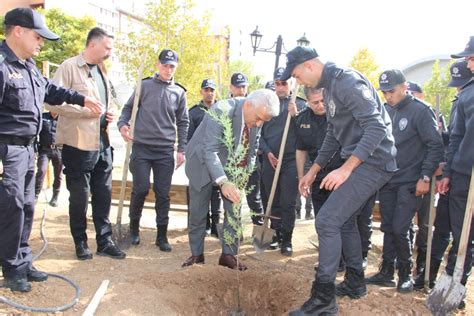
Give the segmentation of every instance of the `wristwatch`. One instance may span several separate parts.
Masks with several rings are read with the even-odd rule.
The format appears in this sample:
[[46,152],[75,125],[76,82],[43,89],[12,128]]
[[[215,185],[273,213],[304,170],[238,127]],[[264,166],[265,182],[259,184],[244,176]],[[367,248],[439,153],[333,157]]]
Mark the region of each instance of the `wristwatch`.
[[423,175],[421,179],[424,183],[430,183],[431,180],[429,176],[425,175]]

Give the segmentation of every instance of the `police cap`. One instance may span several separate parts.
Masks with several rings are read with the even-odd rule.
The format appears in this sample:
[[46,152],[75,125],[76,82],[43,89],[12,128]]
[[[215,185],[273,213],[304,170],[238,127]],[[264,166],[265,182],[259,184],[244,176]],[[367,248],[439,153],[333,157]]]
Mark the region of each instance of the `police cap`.
[[451,79],[449,83],[448,84],[449,87],[461,87],[465,85],[466,83],[470,81],[473,76],[472,72],[467,67],[467,61],[465,60],[461,60],[456,62],[451,65],[450,70]]
[[404,75],[400,70],[396,69],[385,70],[380,76],[379,79],[380,90],[383,91],[389,91],[394,89],[396,85],[406,82],[405,76]]
[[167,49],[165,49],[161,51],[159,55],[159,60],[161,64],[166,65],[170,64],[176,66],[178,63],[178,54],[173,50]]
[[297,46],[297,47],[288,52],[286,56],[287,58],[286,67],[282,75],[280,80],[284,81],[288,80],[291,76],[293,71],[296,66],[308,60],[310,60],[319,56],[314,48],[305,47]]
[[213,89],[214,90],[216,89],[216,85],[214,81],[211,79],[206,79],[202,81],[201,87],[202,89],[209,88]]
[[23,27],[28,28],[33,30],[42,37],[46,39],[54,41],[60,39],[59,36],[48,29],[44,21],[45,19],[43,15],[34,10],[30,8],[21,7],[13,9],[6,13],[4,20],[4,25],[14,25]]
[[234,73],[231,77],[231,84],[234,86],[238,87],[243,86],[247,86],[249,85],[247,77],[242,73],[238,72],[239,73]]
[[452,54],[451,57],[454,58],[461,58],[471,56],[471,55],[474,56],[474,36],[471,36],[464,50],[463,51],[456,54]]
[[424,93],[423,92],[423,90],[419,84],[413,81],[409,81],[407,82],[408,86],[408,90],[412,92]]

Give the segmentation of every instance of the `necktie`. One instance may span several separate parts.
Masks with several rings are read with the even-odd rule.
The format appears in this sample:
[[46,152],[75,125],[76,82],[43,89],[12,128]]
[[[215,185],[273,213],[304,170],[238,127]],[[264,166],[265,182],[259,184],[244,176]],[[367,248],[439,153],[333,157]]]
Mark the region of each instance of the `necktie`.
[[250,129],[244,124],[241,141],[241,144],[246,150],[243,158],[238,165],[240,167],[247,167],[248,158],[249,154],[249,147]]

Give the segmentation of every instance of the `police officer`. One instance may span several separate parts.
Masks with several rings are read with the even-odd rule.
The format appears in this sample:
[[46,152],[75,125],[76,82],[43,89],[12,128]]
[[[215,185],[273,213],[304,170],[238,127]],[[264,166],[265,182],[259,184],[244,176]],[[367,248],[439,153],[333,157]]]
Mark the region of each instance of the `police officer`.
[[33,143],[41,129],[41,117],[44,102],[57,105],[67,102],[88,107],[93,113],[100,114],[103,107],[99,102],[73,91],[56,86],[41,75],[32,58],[38,55],[45,39],[58,40],[58,36],[47,29],[42,15],[29,8],[17,8],[7,12],[4,19],[6,39],[0,45],[0,160],[3,167],[3,173],[0,183],[0,261],[4,279],[3,285],[13,291],[27,292],[31,290],[29,282],[47,280],[47,274],[36,270],[32,265],[32,252],[28,242],[32,227],[34,210],[34,152]]
[[407,88],[410,93],[415,97],[421,100],[424,100],[425,96],[423,90],[420,85],[416,82],[412,81],[407,81]]
[[[464,85],[462,91],[458,94],[458,98],[454,115],[447,154],[447,162],[443,172],[443,177],[438,186],[438,190],[440,194],[446,194],[449,190],[449,213],[450,225],[453,237],[453,246],[449,256],[446,271],[449,275],[453,274],[458,250],[467,200],[468,189],[472,176],[471,172],[474,161],[474,147],[472,141],[474,138],[474,114],[473,110],[474,100],[474,80],[471,79],[468,83]],[[461,283],[466,285],[472,266],[472,245],[474,234],[474,225],[471,225],[462,278]],[[474,36],[471,36],[463,52],[451,55],[452,58],[464,58],[467,63],[467,68],[474,74]]]
[[43,185],[44,178],[46,173],[49,162],[50,160],[52,162],[54,173],[53,194],[49,204],[55,208],[58,204],[57,200],[59,195],[62,177],[62,160],[61,155],[62,145],[55,145],[57,121],[58,114],[51,112],[42,113],[42,129],[39,136],[38,148],[37,167],[35,186],[35,200],[37,200]]
[[[210,79],[206,79],[202,81],[200,93],[203,99],[200,102],[189,109],[189,120],[188,143],[204,117],[205,113],[216,101],[216,85],[214,81]],[[220,210],[221,200],[219,188],[218,186],[214,186],[212,191],[210,203],[210,212],[208,212],[206,226],[206,234],[217,237],[217,225],[220,219]]]
[[[264,213],[263,209],[265,204],[263,200],[263,194],[261,194],[261,153],[257,152],[257,164],[249,178],[246,190],[247,189],[246,199],[251,212],[251,218],[254,225],[263,225],[263,218],[259,215]],[[231,83],[230,85],[231,97],[246,97],[248,93],[248,88],[249,84],[247,76],[240,72],[236,72],[231,77]]]
[[158,71],[154,76],[143,80],[140,101],[135,123],[134,138],[132,139],[129,134],[130,130],[129,124],[134,100],[133,94],[123,108],[118,124],[120,132],[125,141],[133,141],[132,153],[130,160],[130,170],[133,176],[133,187],[129,212],[131,233],[135,244],[139,244],[139,224],[145,199],[149,191],[150,183],[150,171],[153,170],[153,188],[156,197],[155,208],[156,214],[157,236],[155,243],[161,251],[168,252],[172,250],[167,238],[170,202],[169,195],[174,167],[174,146],[177,138],[178,142],[176,160],[176,168],[180,167],[185,161],[184,153],[186,144],[189,124],[188,113],[186,105],[186,90],[172,79],[178,66],[178,55],[174,50],[165,49],[160,52],[157,65]]
[[442,158],[442,141],[437,129],[437,125],[434,113],[429,105],[407,93],[407,84],[402,71],[395,69],[383,71],[379,78],[380,88],[386,100],[386,108],[393,122],[393,131],[397,153],[397,164],[399,168],[391,179],[379,192],[380,207],[382,220],[381,229],[384,233],[383,254],[383,261],[379,272],[366,280],[367,283],[385,286],[395,286],[394,278],[395,258],[398,265],[398,276],[397,291],[403,293],[411,292],[413,288],[413,283],[411,275],[412,265],[412,256],[408,232],[416,210],[421,204],[422,195],[429,194],[431,178]]
[[296,104],[290,103],[291,97],[291,86],[294,80],[283,80],[282,76],[285,69],[280,67],[275,70],[274,75],[275,91],[280,101],[280,114],[271,120],[263,124],[260,142],[260,149],[263,155],[262,174],[266,197],[269,198],[278,159],[282,159],[282,163],[279,177],[272,205],[272,215],[281,219],[271,218],[271,227],[277,232],[271,247],[275,250],[281,242],[281,254],[287,256],[292,256],[292,236],[295,223],[295,209],[297,190],[297,182],[296,159],[295,155],[296,147],[295,123],[293,118],[291,119],[284,151],[283,157],[278,157],[283,134],[288,114],[289,113],[293,116],[305,107],[305,101],[300,98],[296,98]]
[[[440,194],[436,210],[436,215],[434,225],[435,228],[433,232],[432,247],[430,264],[429,287],[432,288],[434,287],[437,275],[446,250],[451,240],[451,229],[449,223],[449,191],[445,194]],[[451,87],[455,87],[459,94],[467,83],[472,79],[473,74],[467,67],[467,61],[463,60],[458,60],[450,66],[450,73],[451,79],[447,86]],[[447,132],[442,133],[445,152],[445,159],[449,141],[449,135],[453,127],[453,121],[458,97],[456,96],[453,102],[450,116],[450,120]],[[424,289],[424,268],[417,276],[414,285],[415,289]],[[440,165],[441,169],[444,166],[446,158]]]
[[[289,315],[315,315],[325,313],[332,314],[337,312],[336,293],[341,296],[345,295],[356,298],[366,295],[360,238],[357,226],[357,216],[368,199],[373,196],[380,187],[388,181],[396,168],[394,143],[391,131],[391,123],[375,89],[366,77],[355,71],[341,68],[330,62],[323,63],[314,49],[307,47],[296,47],[287,54],[287,65],[282,80],[293,76],[299,83],[309,87],[324,88],[324,102],[327,114],[328,128],[323,144],[310,171],[299,182],[299,190],[304,196],[308,196],[311,186],[320,170],[325,167],[333,155],[340,149],[342,159],[346,161],[341,167],[331,172],[322,180],[321,187],[333,191],[320,210],[316,219],[316,225],[319,241],[319,264],[311,292],[311,296],[300,308]],[[341,254],[341,245],[346,259],[346,272],[344,281],[336,287],[334,283]]]

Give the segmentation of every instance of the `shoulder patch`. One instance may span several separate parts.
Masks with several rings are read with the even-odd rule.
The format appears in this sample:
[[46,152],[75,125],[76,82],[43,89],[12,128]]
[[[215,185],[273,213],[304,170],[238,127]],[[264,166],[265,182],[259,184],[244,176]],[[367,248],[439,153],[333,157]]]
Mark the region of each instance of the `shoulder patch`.
[[6,57],[4,53],[2,52],[0,52],[0,64],[2,64]]
[[184,86],[176,82],[174,82],[174,84],[180,87],[184,90],[185,93],[187,90]]

